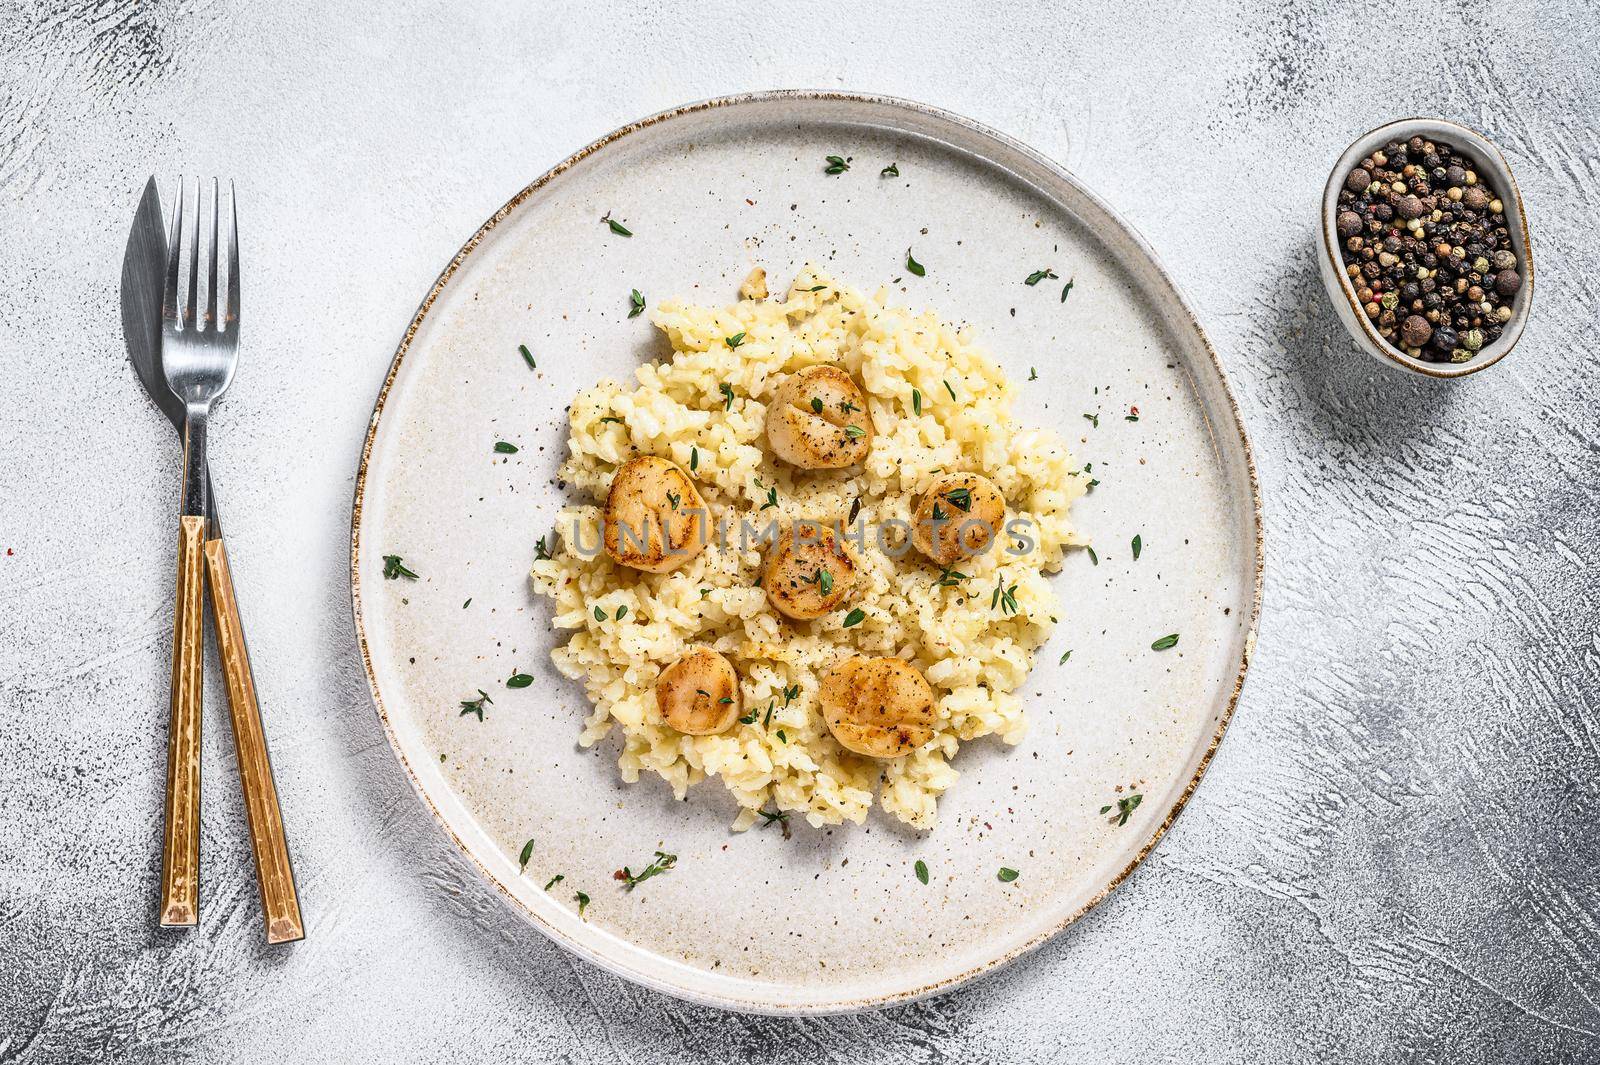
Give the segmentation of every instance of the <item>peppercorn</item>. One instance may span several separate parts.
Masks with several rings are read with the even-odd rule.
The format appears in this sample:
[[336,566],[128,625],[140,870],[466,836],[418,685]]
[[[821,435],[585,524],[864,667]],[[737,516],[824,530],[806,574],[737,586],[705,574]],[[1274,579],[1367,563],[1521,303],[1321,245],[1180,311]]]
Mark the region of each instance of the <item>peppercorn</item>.
[[[1457,188],[1465,184],[1465,169],[1458,165],[1452,165],[1446,168],[1445,180],[1448,186],[1453,188]],[[1354,189],[1354,191],[1360,191],[1359,187]]]
[[1438,326],[1433,332],[1430,341],[1430,346],[1438,351],[1448,353],[1458,346],[1459,338],[1455,329],[1447,324]]
[[1347,189],[1354,193],[1360,193],[1366,190],[1372,179],[1369,171],[1360,167],[1355,167],[1347,176],[1345,184]]
[[1502,297],[1514,297],[1521,285],[1521,276],[1513,269],[1503,269],[1494,276],[1494,290]]
[[1401,218],[1409,221],[1421,218],[1427,211],[1421,199],[1415,195],[1403,195],[1396,201],[1395,208]]
[[1433,333],[1432,327],[1424,317],[1415,314],[1407,317],[1402,324],[1401,333],[1403,342],[1408,346],[1414,348],[1420,348],[1427,345]]
[[1516,258],[1511,252],[1504,250],[1496,250],[1492,257],[1492,264],[1496,271],[1502,271],[1514,268],[1516,264]]
[[1462,201],[1466,206],[1474,211],[1480,211],[1489,204],[1490,200],[1489,194],[1480,186],[1472,185],[1464,191]]
[[1336,220],[1336,229],[1341,237],[1349,238],[1354,237],[1361,232],[1363,225],[1360,215],[1353,211],[1345,210],[1338,213]]

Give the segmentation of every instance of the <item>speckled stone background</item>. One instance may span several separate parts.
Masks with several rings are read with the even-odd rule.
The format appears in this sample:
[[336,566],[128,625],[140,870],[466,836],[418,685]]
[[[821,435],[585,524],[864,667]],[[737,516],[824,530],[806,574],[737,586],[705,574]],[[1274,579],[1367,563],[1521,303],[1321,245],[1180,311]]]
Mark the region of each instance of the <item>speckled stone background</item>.
[[[1410,5],[1198,0],[1168,13],[1154,5],[724,3],[401,5],[104,0],[0,1],[0,839],[0,1064],[66,1061],[1086,1061],[1600,1061],[1600,362],[1599,37],[1592,7],[1578,3]],[[1145,233],[1194,302],[1235,383],[1257,451],[1268,524],[1268,598],[1246,694],[1204,787],[1151,859],[1086,920],[1017,965],[945,997],[876,1014],[799,1022],[725,1015],[640,991],[565,955],[502,906],[457,857],[403,779],[373,712],[352,638],[347,581],[348,511],[360,441],[379,381],[415,305],[459,243],[514,191],[569,152],[623,122],[695,98],[770,86],[848,88],[914,97],[989,122],[1063,161]],[[214,460],[310,932],[292,949],[264,948],[219,679],[208,677],[203,927],[174,935],[154,928],[177,448],[125,365],[116,300],[123,243],[144,176],[184,170],[239,178],[246,259],[246,341],[238,376],[217,421]],[[1330,162],[1357,132],[1419,112],[1465,121],[1497,141],[1522,179],[1540,274],[1532,321],[1517,353],[1489,373],[1451,385],[1400,377],[1353,350],[1325,303],[1312,255],[1317,199]]]

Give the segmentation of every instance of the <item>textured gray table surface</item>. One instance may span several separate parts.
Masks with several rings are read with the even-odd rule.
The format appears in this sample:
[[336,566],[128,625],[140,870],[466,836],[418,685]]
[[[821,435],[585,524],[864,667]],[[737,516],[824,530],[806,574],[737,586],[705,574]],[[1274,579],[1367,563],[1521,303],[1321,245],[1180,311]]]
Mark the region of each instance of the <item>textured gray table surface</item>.
[[[1364,6],[1200,0],[1173,17],[1140,6],[679,3],[391,7],[191,0],[0,1],[0,396],[0,1061],[936,1061],[1600,1060],[1600,414],[1598,410],[1600,96],[1594,11],[1577,4]],[[876,1014],[799,1022],[724,1015],[641,991],[565,955],[502,906],[458,858],[404,781],[372,710],[352,638],[347,581],[348,501],[371,400],[414,305],[461,241],[512,192],[569,152],[624,121],[697,97],[780,86],[862,89],[918,98],[983,120],[1062,160],[1144,232],[1190,295],[1234,380],[1257,451],[1268,524],[1268,588],[1257,656],[1229,736],[1196,799],[1149,861],[1086,920],[1017,965],[945,997]],[[125,365],[116,303],[123,240],[146,174],[231,173],[241,184],[249,320],[241,370],[219,418],[214,459],[310,931],[290,950],[263,946],[218,677],[209,676],[203,928],[181,935],[153,928],[170,609],[176,446]],[[1520,176],[1532,223],[1540,291],[1519,351],[1492,372],[1450,386],[1398,377],[1352,349],[1325,303],[1311,253],[1316,199],[1332,157],[1359,131],[1415,112],[1465,120],[1500,143]]]

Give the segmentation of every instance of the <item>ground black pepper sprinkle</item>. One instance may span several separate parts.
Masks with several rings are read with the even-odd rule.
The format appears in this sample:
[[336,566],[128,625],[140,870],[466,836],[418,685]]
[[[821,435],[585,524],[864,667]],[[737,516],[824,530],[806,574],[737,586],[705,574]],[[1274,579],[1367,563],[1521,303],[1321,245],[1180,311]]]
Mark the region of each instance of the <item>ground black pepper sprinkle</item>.
[[1347,174],[1338,201],[1335,223],[1346,271],[1365,313],[1386,341],[1417,358],[1441,362],[1465,362],[1501,336],[1522,282],[1522,271],[1511,246],[1503,204],[1497,192],[1475,172],[1473,161],[1451,145],[1419,137],[1393,141],[1366,157]]

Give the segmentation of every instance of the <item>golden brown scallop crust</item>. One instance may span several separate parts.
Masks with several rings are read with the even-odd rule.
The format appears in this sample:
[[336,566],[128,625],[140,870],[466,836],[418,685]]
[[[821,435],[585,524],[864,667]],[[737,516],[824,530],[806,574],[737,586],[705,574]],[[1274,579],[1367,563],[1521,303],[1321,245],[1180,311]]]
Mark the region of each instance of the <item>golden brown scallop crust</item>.
[[706,647],[696,647],[662,671],[655,687],[658,708],[665,723],[680,733],[699,736],[717,734],[729,728],[743,713],[743,701],[737,671],[721,653]]
[[780,460],[802,469],[842,469],[864,461],[871,449],[873,431],[863,391],[843,368],[825,363],[803,369],[788,377],[776,390],[767,411],[766,431],[770,448]]
[[820,686],[820,701],[828,729],[840,745],[855,753],[874,758],[900,758],[933,739],[935,720],[933,690],[921,672],[901,658],[852,656],[836,664],[823,679]]
[[799,620],[813,620],[838,609],[848,600],[857,579],[858,561],[835,529],[820,522],[803,519],[782,527],[775,542],[768,548],[762,575],[762,585],[773,608],[788,617]]
[[641,456],[624,463],[614,474],[603,514],[603,544],[607,555],[617,564],[652,573],[670,572],[684,565],[704,550],[709,539],[710,519],[706,504],[689,476],[672,461],[652,456]]
[[976,473],[950,473],[938,477],[921,496],[914,511],[912,537],[914,546],[932,561],[942,566],[950,566],[961,559],[977,555],[988,549],[1005,524],[1006,503],[1004,497],[991,481]]

